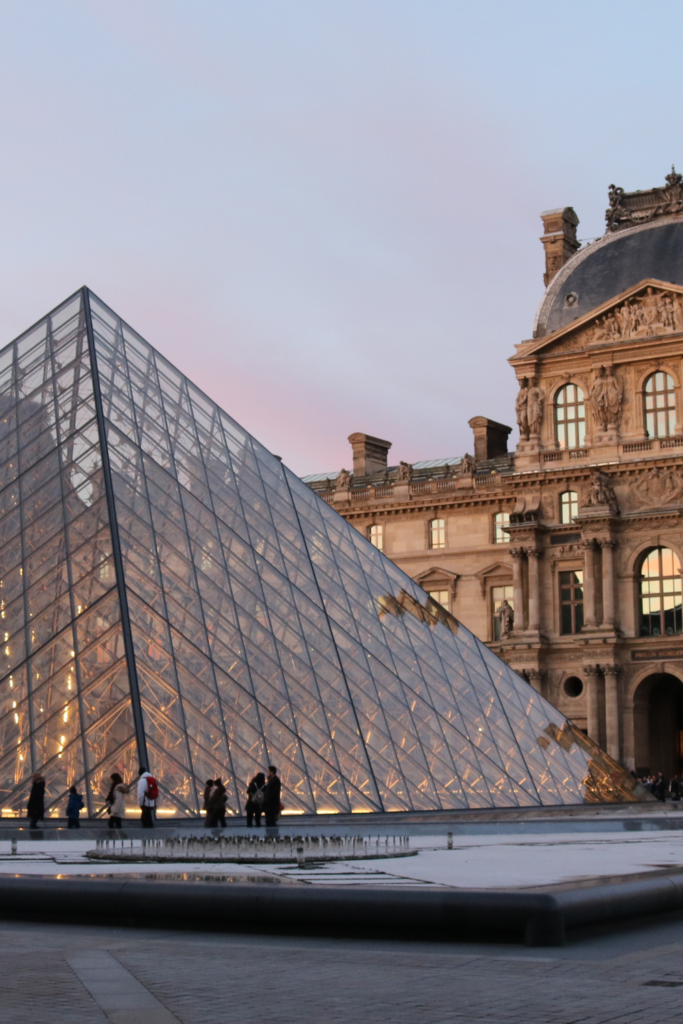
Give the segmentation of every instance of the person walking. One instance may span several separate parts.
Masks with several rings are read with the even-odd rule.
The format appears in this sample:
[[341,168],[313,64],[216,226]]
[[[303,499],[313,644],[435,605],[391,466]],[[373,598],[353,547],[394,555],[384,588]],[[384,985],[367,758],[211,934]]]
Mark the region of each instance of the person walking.
[[215,783],[207,802],[207,806],[206,827],[226,827],[225,817],[227,802],[227,793],[226,788],[219,778]]
[[79,816],[80,810],[84,808],[84,803],[82,797],[77,791],[76,786],[71,786],[69,790],[69,797],[66,809],[67,825],[68,829],[75,829],[80,828],[80,823]]
[[144,828],[154,828],[154,811],[158,797],[158,785],[156,779],[144,768],[140,766],[137,790],[138,799],[138,803],[141,809],[141,826]]
[[260,822],[265,796],[265,792],[266,780],[263,772],[258,772],[249,783],[246,791],[247,795],[247,801],[245,807],[247,818],[247,827],[252,827],[253,822],[256,827],[260,827]]
[[121,829],[122,825],[122,819],[125,815],[125,796],[130,792],[130,786],[125,784],[122,777],[119,773],[115,772],[110,776],[111,786],[106,801],[109,808],[109,818],[108,827],[111,829]]
[[37,828],[38,821],[44,819],[44,807],[45,781],[42,775],[38,771],[32,775],[32,784],[27,807],[27,816],[29,819],[31,829]]
[[277,769],[274,765],[269,765],[265,788],[263,806],[266,822],[266,827],[276,827],[278,819],[280,815],[281,791],[281,782],[277,774]]

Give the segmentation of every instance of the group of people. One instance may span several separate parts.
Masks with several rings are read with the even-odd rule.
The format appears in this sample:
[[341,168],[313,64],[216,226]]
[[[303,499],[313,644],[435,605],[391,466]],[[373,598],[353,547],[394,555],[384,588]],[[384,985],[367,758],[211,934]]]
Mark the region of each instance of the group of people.
[[675,802],[680,800],[683,796],[683,778],[678,775],[674,775],[668,783],[662,772],[659,773],[643,776],[637,780],[654,796],[661,801],[666,802],[667,798]]
[[[141,827],[154,827],[154,811],[159,794],[156,779],[144,768],[140,766],[137,783],[137,797],[141,812]],[[135,784],[125,784],[122,777],[117,771],[110,776],[110,787],[105,800],[105,808],[109,816],[109,828],[120,829],[125,812],[125,798]],[[45,814],[45,780],[41,773],[34,773],[27,808],[27,815],[31,829],[37,828],[39,821],[44,820]],[[68,829],[80,828],[80,812],[85,806],[82,795],[78,792],[75,786],[70,786],[66,810],[67,824]]]
[[[259,771],[248,784],[246,792],[247,799],[246,804],[247,825],[259,827],[262,814],[268,827],[275,827],[282,810],[281,797],[281,784],[276,766],[270,765],[266,775]],[[225,827],[228,796],[225,784],[219,779],[207,780],[203,796],[203,808],[206,813],[206,827]],[[110,786],[105,799],[105,809],[109,816],[108,826],[112,829],[121,829],[126,810],[126,798],[136,783],[126,784],[120,773],[114,771],[110,777]],[[154,812],[159,794],[157,780],[145,768],[140,767],[137,780],[137,801],[141,811],[141,824],[144,829],[154,827]],[[33,830],[45,816],[45,778],[39,773],[34,773],[27,808],[27,816]],[[69,829],[80,827],[79,815],[85,805],[81,795],[73,785],[69,791],[66,813]]]
[[[248,827],[260,827],[261,815],[265,816],[266,827],[275,827],[282,810],[281,797],[281,783],[276,766],[270,765],[267,770],[267,775],[259,771],[250,781],[246,790],[247,799],[245,806]],[[203,808],[206,813],[205,827],[225,827],[225,818],[227,802],[227,790],[221,779],[207,780],[203,797]]]

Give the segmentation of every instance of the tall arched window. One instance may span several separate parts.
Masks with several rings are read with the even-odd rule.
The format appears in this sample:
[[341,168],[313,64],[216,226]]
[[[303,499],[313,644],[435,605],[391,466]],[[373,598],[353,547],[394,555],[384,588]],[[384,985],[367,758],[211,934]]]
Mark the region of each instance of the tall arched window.
[[432,519],[429,524],[429,547],[433,549],[445,548],[445,521],[442,519]]
[[559,389],[555,398],[555,424],[556,440],[560,448],[579,448],[584,445],[585,437],[585,411],[584,394],[581,388],[574,384],[569,383]]
[[578,493],[573,491],[565,491],[560,496],[560,523],[567,524],[571,523],[574,517],[578,515]]
[[675,398],[675,388],[673,378],[667,373],[663,371],[656,371],[646,381],[644,389],[644,418],[647,437],[667,437],[674,434],[676,423]]
[[678,556],[669,548],[659,547],[650,551],[645,557],[642,563],[640,578],[640,632],[642,636],[654,636],[680,634],[683,630],[681,565]]

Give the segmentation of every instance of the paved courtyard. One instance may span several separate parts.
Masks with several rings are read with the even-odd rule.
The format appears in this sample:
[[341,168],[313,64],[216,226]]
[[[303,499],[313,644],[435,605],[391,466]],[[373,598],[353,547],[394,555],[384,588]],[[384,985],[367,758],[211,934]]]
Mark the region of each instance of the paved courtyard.
[[290,939],[0,922],[0,961],[2,968],[0,1023],[14,1024],[175,1024],[352,1024],[387,1021],[398,1024],[492,1021],[498,1024],[650,1024],[677,1021],[683,1017],[683,922],[660,923],[611,935],[587,937],[560,950],[530,950],[516,946],[433,945],[402,943]]

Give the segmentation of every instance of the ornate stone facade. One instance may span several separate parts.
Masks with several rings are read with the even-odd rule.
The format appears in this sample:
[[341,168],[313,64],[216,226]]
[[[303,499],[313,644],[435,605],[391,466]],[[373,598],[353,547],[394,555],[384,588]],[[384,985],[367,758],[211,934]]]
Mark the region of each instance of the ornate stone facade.
[[[630,769],[683,770],[683,632],[680,566],[683,557],[683,277],[678,267],[666,267],[666,250],[674,231],[683,234],[683,188],[681,176],[672,172],[665,187],[641,193],[610,192],[609,235],[573,256],[565,232],[560,287],[550,282],[534,338],[520,344],[510,361],[520,386],[516,398],[510,394],[521,436],[514,453],[505,454],[507,427],[479,416],[472,419],[476,457],[376,468],[365,476],[309,478],[309,483],[344,516],[576,723]],[[553,311],[587,303],[572,281],[581,280],[573,261],[588,282],[591,259],[604,259],[606,244],[630,230],[662,232],[662,252],[654,234],[647,239],[648,266],[631,255],[618,294],[592,293],[594,305],[559,329],[543,333],[543,323],[567,317]],[[361,451],[365,435],[354,434],[354,453]]]

